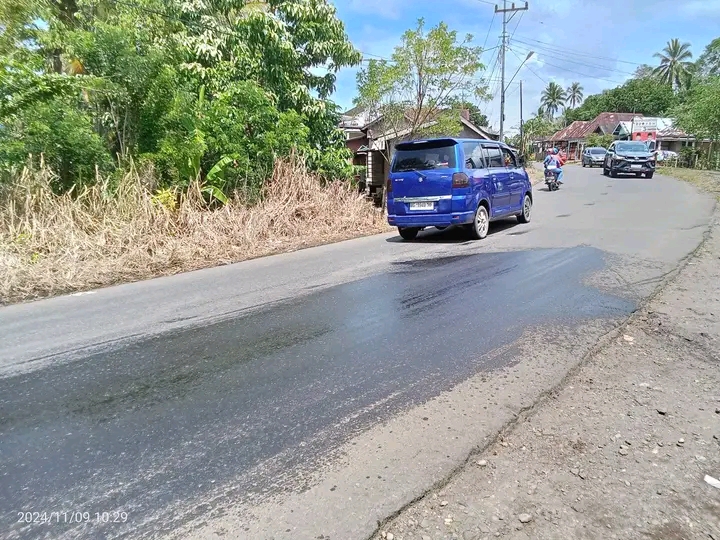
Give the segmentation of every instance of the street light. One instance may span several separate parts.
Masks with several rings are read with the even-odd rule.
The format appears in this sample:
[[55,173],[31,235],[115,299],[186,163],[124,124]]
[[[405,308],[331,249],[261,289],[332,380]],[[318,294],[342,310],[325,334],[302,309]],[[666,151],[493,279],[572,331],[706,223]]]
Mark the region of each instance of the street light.
[[527,55],[526,57],[520,65],[511,79],[508,83],[505,89],[503,89],[503,92],[506,92],[510,85],[513,81],[515,77],[523,66],[535,53],[534,51],[530,51]]

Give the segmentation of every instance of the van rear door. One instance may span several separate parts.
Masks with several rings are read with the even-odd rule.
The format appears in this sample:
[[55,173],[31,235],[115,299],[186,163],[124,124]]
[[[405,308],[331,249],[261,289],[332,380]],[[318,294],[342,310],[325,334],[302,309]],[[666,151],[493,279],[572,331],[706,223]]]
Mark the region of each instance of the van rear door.
[[390,173],[390,182],[392,182],[392,196],[396,202],[406,202],[408,211],[451,212],[452,182],[453,173],[458,171],[458,143],[451,139],[437,139],[430,141],[404,142],[396,145]]

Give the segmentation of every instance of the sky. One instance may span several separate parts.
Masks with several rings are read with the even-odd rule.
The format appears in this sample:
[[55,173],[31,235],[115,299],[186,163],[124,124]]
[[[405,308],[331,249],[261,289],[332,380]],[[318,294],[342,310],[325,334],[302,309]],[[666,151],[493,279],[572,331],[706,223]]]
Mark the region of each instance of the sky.
[[[541,91],[551,80],[566,88],[573,82],[580,82],[586,96],[620,85],[629,78],[640,64],[658,65],[652,54],[662,50],[670,39],[677,38],[692,45],[693,58],[697,58],[709,42],[720,35],[720,0],[529,0],[529,10],[515,14],[508,24],[509,49],[506,55],[506,81],[510,80],[530,50],[535,53],[506,88],[505,132],[509,135],[517,133],[520,121],[519,81],[523,80],[523,118],[528,119],[539,108]],[[495,129],[499,128],[500,108],[500,66],[497,60],[503,16],[494,14],[494,5],[502,6],[502,0],[332,0],[351,40],[367,59],[390,57],[405,30],[415,28],[418,18],[424,17],[428,29],[443,21],[460,36],[470,33],[474,38],[472,44],[488,49],[481,57],[494,99],[479,104]],[[334,100],[345,110],[349,109],[356,94],[356,68],[345,68],[338,73]],[[524,1],[515,0],[516,7],[524,6]]]

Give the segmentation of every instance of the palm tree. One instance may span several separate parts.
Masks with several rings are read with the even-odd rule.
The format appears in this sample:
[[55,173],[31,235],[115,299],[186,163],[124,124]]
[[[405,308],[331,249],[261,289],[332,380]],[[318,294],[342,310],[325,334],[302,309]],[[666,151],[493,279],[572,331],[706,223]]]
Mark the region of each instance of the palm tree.
[[663,51],[653,56],[660,59],[660,65],[654,69],[654,73],[664,82],[672,85],[673,89],[677,90],[686,84],[692,62],[689,60],[693,57],[690,48],[690,43],[680,43],[678,39],[674,38],[668,42]]
[[541,104],[549,116],[553,117],[565,102],[566,98],[565,91],[556,82],[550,82],[541,95]]
[[569,108],[574,108],[582,102],[584,96],[583,92],[583,88],[579,82],[574,82],[566,89],[566,103],[571,107]]

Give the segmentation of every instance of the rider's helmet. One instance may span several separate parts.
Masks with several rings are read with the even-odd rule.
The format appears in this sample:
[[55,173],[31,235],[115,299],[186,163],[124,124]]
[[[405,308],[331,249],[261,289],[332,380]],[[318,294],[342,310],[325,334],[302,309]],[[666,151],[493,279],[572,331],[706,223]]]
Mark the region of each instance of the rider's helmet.
[[560,151],[556,148],[553,148],[552,151],[553,154],[558,154],[559,152]]

